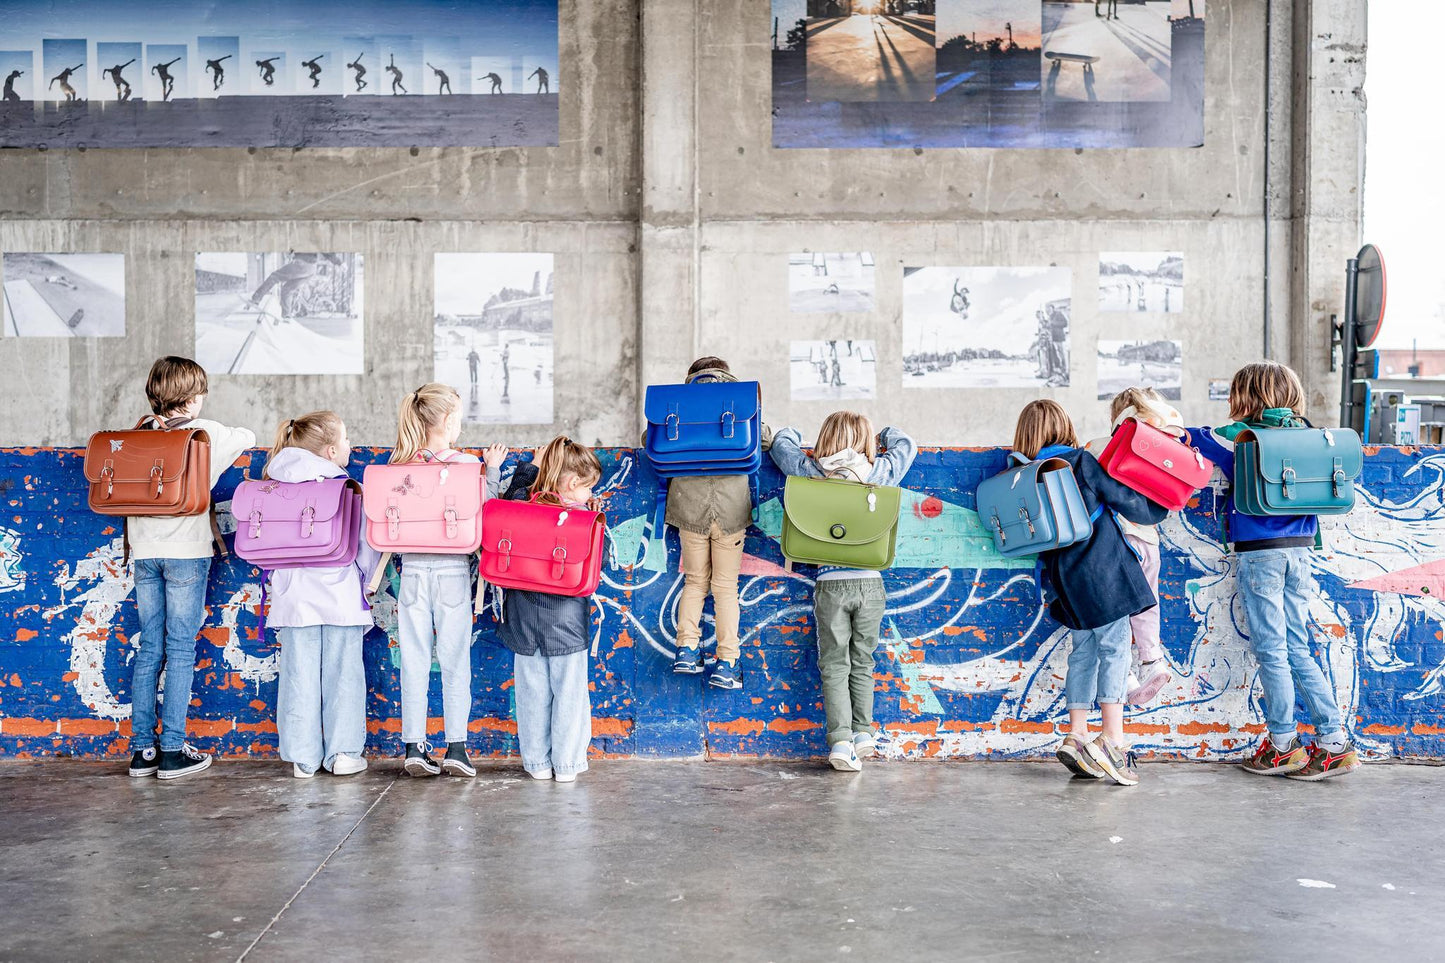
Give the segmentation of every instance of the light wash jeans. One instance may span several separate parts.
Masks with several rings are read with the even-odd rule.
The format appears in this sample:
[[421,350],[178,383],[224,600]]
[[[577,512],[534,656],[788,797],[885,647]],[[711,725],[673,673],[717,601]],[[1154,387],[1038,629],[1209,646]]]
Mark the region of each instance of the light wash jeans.
[[530,774],[550,769],[561,774],[578,773],[588,770],[587,753],[591,738],[591,706],[588,686],[589,652],[584,650],[564,656],[521,655],[514,653],[514,686],[518,740],[524,767]]
[[362,654],[363,626],[315,626],[278,628],[280,646],[277,720],[280,758],[313,771],[323,765],[330,770],[338,753],[361,757],[365,747],[366,686]]
[[402,561],[398,615],[403,742],[416,744],[426,741],[433,644],[441,673],[445,737],[448,742],[466,742],[472,701],[470,653],[474,621],[470,556],[406,555]]
[[1122,703],[1125,698],[1130,661],[1131,618],[1125,617],[1098,628],[1072,630],[1072,643],[1065,683],[1066,705],[1067,709],[1091,709],[1095,703]]
[[1238,584],[1246,617],[1250,644],[1258,665],[1258,676],[1262,688],[1267,727],[1276,744],[1284,747],[1296,734],[1295,710],[1297,694],[1305,702],[1318,741],[1332,741],[1343,738],[1341,713],[1330,682],[1311,653],[1308,623],[1308,600],[1319,592],[1311,571],[1311,551],[1305,548],[1282,548],[1238,553]]
[[152,559],[137,559],[134,564],[137,607],[140,621],[140,647],[132,666],[132,752],[156,746],[157,698],[159,675],[164,661],[166,679],[161,722],[160,750],[179,751],[184,744],[195,663],[197,635],[204,621],[207,583],[212,559]]

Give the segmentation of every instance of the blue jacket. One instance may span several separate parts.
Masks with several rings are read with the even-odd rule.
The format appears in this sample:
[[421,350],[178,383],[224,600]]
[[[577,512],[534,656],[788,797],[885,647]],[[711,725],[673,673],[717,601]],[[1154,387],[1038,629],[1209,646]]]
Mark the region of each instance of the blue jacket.
[[1207,458],[1216,464],[1231,483],[1226,512],[1227,539],[1237,553],[1291,547],[1313,547],[1318,526],[1316,517],[1311,515],[1283,516],[1255,516],[1243,514],[1236,510],[1233,497],[1234,465],[1234,440],[1240,432],[1253,427],[1267,428],[1276,426],[1280,420],[1276,408],[1264,412],[1264,420],[1258,425],[1236,422],[1220,428],[1212,429],[1208,427],[1189,429],[1191,442]]
[[1086,540],[1041,554],[1041,563],[1056,596],[1048,608],[1053,618],[1069,629],[1096,629],[1152,608],[1158,602],[1135,553],[1128,545],[1111,511],[1139,524],[1154,525],[1164,520],[1168,511],[1108,476],[1094,456],[1085,449],[1052,445],[1039,452],[1037,458],[1058,457],[1070,464],[1089,514],[1102,510]]

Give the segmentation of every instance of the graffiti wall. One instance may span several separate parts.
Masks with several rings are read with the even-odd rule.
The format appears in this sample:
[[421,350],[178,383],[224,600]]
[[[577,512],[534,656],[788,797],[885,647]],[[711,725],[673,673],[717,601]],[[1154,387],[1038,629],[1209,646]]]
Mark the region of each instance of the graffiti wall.
[[[909,476],[895,568],[885,575],[890,600],[876,660],[877,710],[885,755],[895,758],[1044,756],[1054,746],[1062,719],[1067,634],[1041,611],[1030,562],[998,558],[972,510],[974,487],[1004,464],[1000,450],[923,450]],[[594,605],[594,753],[637,756],[757,755],[804,757],[825,752],[811,620],[811,570],[784,571],[779,550],[781,478],[769,466],[762,475],[758,525],[749,532],[742,584],[744,689],[725,693],[669,671],[680,576],[675,531],[662,544],[646,538],[655,480],[627,449],[603,452],[611,545],[603,585]],[[0,450],[0,586],[0,756],[125,754],[130,722],[129,669],[139,634],[130,578],[122,564],[120,526],[87,512],[78,450]],[[1445,757],[1445,606],[1445,449],[1380,449],[1367,458],[1361,503],[1353,515],[1326,523],[1326,549],[1317,555],[1318,596],[1311,606],[1312,633],[1359,744],[1373,757]],[[1128,724],[1139,747],[1162,755],[1204,759],[1238,759],[1263,722],[1231,558],[1218,546],[1214,491],[1205,490],[1190,509],[1164,523],[1163,636],[1175,678],[1152,706],[1129,713]],[[233,557],[212,567],[208,621],[200,636],[190,739],[203,748],[234,756],[274,756],[277,647],[274,632],[258,639],[259,573]],[[475,627],[472,746],[484,755],[516,754],[509,654],[494,643],[494,613],[480,615]],[[394,576],[374,608],[377,627],[365,640],[371,755],[394,754],[400,749]],[[260,459],[228,471],[217,491],[224,529],[235,529],[226,510],[230,491]],[[352,474],[383,454],[358,450]],[[439,684],[433,684],[434,727],[440,729]]]

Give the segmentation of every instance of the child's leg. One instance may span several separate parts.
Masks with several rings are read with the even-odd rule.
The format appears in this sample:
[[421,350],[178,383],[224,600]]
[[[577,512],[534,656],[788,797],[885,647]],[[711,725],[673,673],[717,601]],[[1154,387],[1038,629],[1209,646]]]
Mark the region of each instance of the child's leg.
[[441,674],[445,736],[447,743],[466,743],[472,702],[470,650],[473,639],[473,601],[469,569],[464,564],[455,570],[435,573],[433,606],[437,632],[436,648]]
[[[1137,657],[1141,663],[1155,662],[1163,656],[1160,634],[1160,606],[1156,605],[1144,612],[1134,616],[1130,620]],[[1126,539],[1139,555],[1141,567],[1157,602],[1159,597],[1158,588],[1160,565],[1160,552],[1158,544],[1127,534]]]
[[1105,626],[1095,629],[1093,633],[1097,652],[1098,664],[1096,699],[1100,706],[1104,734],[1117,746],[1124,745],[1123,722],[1123,707],[1130,660],[1130,619],[1122,618]]
[[428,697],[434,632],[432,615],[431,574],[425,563],[414,562],[402,564],[397,613],[402,723],[402,738],[404,743],[424,743],[427,739]]
[[551,736],[552,703],[553,699],[547,659],[540,655],[522,655],[514,653],[514,696],[519,748],[525,769],[530,773],[539,773],[551,769],[553,764]]
[[701,633],[700,622],[711,576],[711,564],[710,541],[707,535],[679,529],[684,585],[678,605],[677,624],[677,646],[696,649],[699,645]]
[[738,598],[738,584],[746,532],[722,533],[715,522],[709,541],[711,560],[711,572],[710,587],[714,602],[714,615],[717,644],[717,659],[735,663],[740,656],[739,639],[740,610]]
[[1287,642],[1287,656],[1297,693],[1309,710],[1317,741],[1336,747],[1345,741],[1341,722],[1342,716],[1331,682],[1312,654],[1308,626],[1308,601],[1318,591],[1310,567],[1308,549],[1283,549],[1289,555],[1285,578],[1283,602]]
[[157,703],[158,680],[164,656],[166,619],[165,584],[162,567],[163,559],[137,559],[134,564],[135,589],[140,626],[140,645],[133,662],[131,691],[132,703],[132,725],[131,750],[137,752],[156,745]]
[[1276,747],[1285,748],[1295,738],[1297,730],[1294,718],[1295,690],[1288,657],[1287,624],[1284,596],[1288,564],[1286,550],[1269,549],[1240,553],[1238,557],[1238,585],[1246,617],[1249,642],[1258,665],[1258,674],[1262,690],[1267,728]]
[[853,580],[820,580],[815,583],[815,622],[818,639],[818,660],[824,706],[827,744],[831,746],[839,742],[850,742],[852,738],[852,710],[849,686],[849,648],[852,631],[852,614],[859,604]]
[[1097,690],[1098,668],[1098,648],[1094,629],[1071,629],[1071,650],[1068,657],[1065,684],[1066,707],[1069,713],[1071,733],[1082,739],[1087,739],[1087,716],[1093,705]]
[[549,675],[552,700],[550,721],[552,766],[555,773],[562,775],[579,773],[588,770],[587,754],[591,738],[591,707],[589,689],[589,652],[583,650],[568,655],[544,659]]
[[204,621],[207,583],[211,562],[210,557],[202,559],[169,559],[163,561],[165,572],[165,618],[166,680],[161,718],[162,728],[160,747],[161,751],[179,751],[185,743],[187,716],[192,690],[197,636]]
[[301,765],[309,771],[319,768],[324,760],[323,735],[322,657],[323,631],[321,626],[284,627],[277,630],[280,644],[277,708],[278,749],[283,760]]
[[361,626],[326,626],[321,629],[320,651],[321,711],[324,763],[329,768],[340,753],[359,758],[365,751],[366,684],[363,660],[363,642],[365,628]]
[[849,649],[849,691],[851,703],[851,728],[853,733],[873,733],[873,710],[875,687],[874,671],[875,667],[874,654],[879,641],[882,620],[886,606],[886,595],[882,579],[861,579],[861,603],[853,613]]

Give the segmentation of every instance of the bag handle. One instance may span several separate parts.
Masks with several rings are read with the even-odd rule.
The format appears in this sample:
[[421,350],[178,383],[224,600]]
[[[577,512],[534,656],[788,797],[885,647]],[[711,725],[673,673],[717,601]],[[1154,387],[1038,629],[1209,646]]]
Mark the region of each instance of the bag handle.
[[1008,458],[1010,464],[1016,463],[1022,465],[1030,463],[1033,460],[1024,455],[1020,452],[1010,451]]

